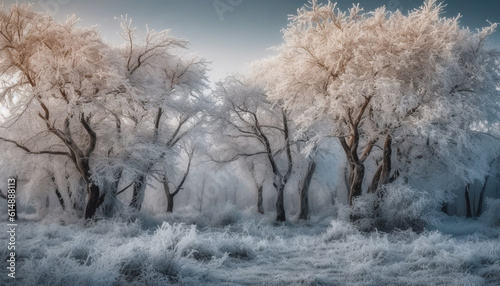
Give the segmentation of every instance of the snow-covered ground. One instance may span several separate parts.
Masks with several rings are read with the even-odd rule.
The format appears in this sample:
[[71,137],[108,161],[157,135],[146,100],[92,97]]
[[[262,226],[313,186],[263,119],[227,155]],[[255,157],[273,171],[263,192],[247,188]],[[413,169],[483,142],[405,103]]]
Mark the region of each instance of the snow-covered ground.
[[[334,211],[313,217],[311,221],[305,222],[290,221],[283,224],[274,223],[272,214],[264,216],[226,206],[196,215],[165,215],[153,218],[143,215],[131,215],[127,218],[99,221],[89,226],[78,223],[57,223],[52,219],[36,222],[25,219],[17,223],[17,259],[16,280],[9,278],[3,265],[0,285],[162,285],[176,283],[183,285],[500,285],[500,220],[496,209],[490,209],[480,220],[446,217],[423,232],[402,231],[362,233],[343,219],[335,219]],[[1,231],[0,241],[7,241],[7,231]],[[8,256],[7,247],[2,247],[1,253],[4,258]]]

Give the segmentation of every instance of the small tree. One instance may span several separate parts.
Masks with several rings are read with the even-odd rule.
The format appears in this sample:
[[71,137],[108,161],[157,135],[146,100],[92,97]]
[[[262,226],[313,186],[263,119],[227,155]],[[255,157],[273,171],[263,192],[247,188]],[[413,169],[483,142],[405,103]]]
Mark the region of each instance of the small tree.
[[[167,207],[166,211],[169,213],[173,212],[174,203],[174,199],[177,194],[182,190],[188,176],[190,172],[192,163],[193,157],[195,153],[195,148],[191,148],[184,146],[184,148],[186,151],[187,161],[187,165],[185,170],[178,184],[174,185],[172,181],[167,178],[167,171],[164,171],[163,176],[161,179],[164,189],[165,194],[167,199]],[[171,191],[170,184],[174,186],[173,191]]]
[[[267,168],[272,176],[272,181],[277,193],[276,207],[277,221],[286,221],[284,202],[284,190],[293,170],[292,151],[293,146],[287,113],[278,106],[274,106],[267,100],[265,95],[258,88],[247,85],[233,77],[219,84],[215,93],[222,105],[219,113],[215,115],[218,123],[213,125],[218,129],[214,134],[217,142],[209,152],[213,160],[217,162],[227,163],[240,159],[244,159],[251,166],[247,169],[251,170],[256,165]],[[262,192],[260,183],[256,181],[258,201],[261,201]],[[258,206],[259,211],[263,209]]]

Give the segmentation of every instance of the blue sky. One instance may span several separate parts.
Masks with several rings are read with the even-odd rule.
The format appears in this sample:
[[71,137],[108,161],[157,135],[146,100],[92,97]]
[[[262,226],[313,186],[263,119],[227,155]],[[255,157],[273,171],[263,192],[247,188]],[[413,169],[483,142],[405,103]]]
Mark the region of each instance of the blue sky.
[[[83,25],[88,26],[98,25],[104,39],[110,43],[121,44],[119,21],[114,18],[125,14],[133,19],[136,26],[144,32],[145,25],[157,30],[171,29],[173,35],[190,41],[190,49],[212,62],[211,80],[217,80],[235,72],[244,72],[250,63],[273,53],[267,48],[280,44],[282,39],[281,29],[285,28],[288,22],[288,15],[296,13],[296,10],[306,4],[308,0],[155,0],[136,1],[128,0],[109,0],[105,1],[93,0],[34,0],[34,9],[48,12],[61,21],[68,15],[74,13],[83,20]],[[461,25],[474,29],[487,25],[487,20],[500,23],[500,0],[445,0],[447,17],[462,14]],[[352,6],[353,2],[358,3],[368,11],[383,5],[392,10],[400,9],[405,12],[421,5],[424,0],[338,0],[338,5],[342,10]],[[490,46],[500,46],[500,30],[492,38]],[[6,6],[16,2],[15,0],[6,0]]]

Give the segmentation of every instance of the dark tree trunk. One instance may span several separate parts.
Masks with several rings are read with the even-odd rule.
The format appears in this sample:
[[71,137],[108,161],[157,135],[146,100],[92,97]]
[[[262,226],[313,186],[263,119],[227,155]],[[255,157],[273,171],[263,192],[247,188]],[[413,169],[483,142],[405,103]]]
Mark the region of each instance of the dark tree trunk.
[[174,192],[170,192],[169,184],[169,180],[167,179],[167,175],[165,172],[163,181],[164,189],[167,199],[167,212],[172,213],[173,211],[174,201],[174,197],[182,190],[183,186],[185,183],[189,173],[190,172],[191,164],[194,152],[194,148],[190,154],[188,151],[188,164],[185,172],[179,184],[175,189]]
[[100,191],[98,186],[91,181],[87,184],[87,198],[88,196],[85,212],[85,219],[91,219],[95,214],[97,210],[99,202],[99,197]]
[[277,190],[278,193],[276,203],[276,212],[277,214],[276,221],[282,222],[286,221],[286,218],[284,204],[284,192],[285,184],[280,184]]
[[446,203],[442,203],[441,210],[443,213],[448,214],[448,204]]
[[288,180],[292,172],[293,167],[293,163],[290,146],[290,140],[289,136],[288,123],[285,111],[282,109],[283,126],[284,134],[284,138],[286,142],[285,149],[286,157],[287,155],[288,166],[287,170],[284,176],[283,176],[278,167],[275,161],[273,151],[272,153],[271,145],[268,139],[260,129],[259,125],[256,126],[260,133],[265,145],[267,156],[272,167],[273,172],[274,176],[274,182],[273,184],[277,191],[276,210],[277,215],[275,220],[281,222],[286,221],[285,209],[284,204],[284,190]]
[[[63,210],[64,212],[65,210],[65,203],[63,198],[57,186],[57,184],[55,188],[55,193],[61,206]],[[55,185],[55,179],[56,178],[52,177],[52,181],[54,182]]]
[[489,179],[489,176],[486,176],[485,181],[482,187],[479,198],[478,206],[476,214],[476,217],[478,217],[481,215],[482,211],[483,204],[485,191],[486,191],[486,186]]
[[172,213],[173,211],[174,201],[174,197],[171,195],[167,195],[167,211],[168,213]]
[[339,138],[341,144],[345,153],[348,162],[349,170],[349,178],[348,201],[350,206],[352,207],[354,199],[358,197],[362,194],[362,184],[364,177],[365,170],[363,163],[359,158],[357,154],[357,151],[359,139],[359,136],[356,131],[348,144],[344,138]]
[[354,199],[362,195],[362,184],[364,177],[365,172],[364,165],[361,163],[356,163],[352,175],[352,180],[350,189],[349,194],[349,205],[352,206],[353,204]]
[[373,176],[371,183],[367,191],[367,193],[373,194],[377,192],[379,183],[381,177],[383,166],[384,165],[380,165],[377,169]]
[[117,197],[118,187],[119,185],[122,172],[120,172],[119,176],[112,184],[112,188],[109,193],[110,193],[110,196],[105,200],[104,211],[105,216],[109,216],[108,217],[112,215],[114,211]]
[[300,202],[300,211],[298,219],[307,220],[309,219],[310,210],[309,209],[309,200],[308,202],[309,193],[308,195],[311,180],[315,171],[316,166],[316,162],[312,160],[311,160],[308,165],[306,176],[302,185],[299,190]]
[[471,218],[472,216],[471,206],[469,192],[470,184],[467,184],[465,190],[466,209],[467,213],[467,218]]
[[[362,192],[362,184],[364,176],[364,165],[361,163],[357,163],[359,164],[356,164],[354,169],[352,172],[352,176],[351,187],[349,191],[349,205],[353,210],[353,204],[355,199],[361,196]],[[351,222],[355,222],[359,220],[360,218],[358,215],[351,213],[350,218]]]
[[387,134],[386,137],[384,144],[383,157],[383,166],[381,175],[379,183],[379,188],[383,185],[389,183],[391,170],[392,145],[392,138],[390,134]]
[[167,213],[171,213],[173,212],[174,200],[174,196],[170,191],[170,187],[169,189],[168,182],[166,181],[163,182],[164,187],[165,195],[166,193],[167,203]]
[[258,213],[263,214],[264,214],[263,201],[263,187],[261,184],[257,189],[257,207]]
[[134,182],[132,199],[129,205],[129,206],[138,210],[140,210],[144,199],[144,193],[146,186],[146,176],[142,175],[138,178],[138,181]]
[[391,179],[391,168],[392,146],[392,139],[391,135],[387,134],[384,144],[382,163],[377,170],[374,175],[371,182],[370,186],[367,191],[369,193],[377,193],[377,196],[381,199],[383,195],[381,191],[381,187],[393,181],[397,176],[397,171]]
[[55,193],[61,206],[63,210],[64,212],[65,210],[65,203],[63,198],[57,187],[55,189]]

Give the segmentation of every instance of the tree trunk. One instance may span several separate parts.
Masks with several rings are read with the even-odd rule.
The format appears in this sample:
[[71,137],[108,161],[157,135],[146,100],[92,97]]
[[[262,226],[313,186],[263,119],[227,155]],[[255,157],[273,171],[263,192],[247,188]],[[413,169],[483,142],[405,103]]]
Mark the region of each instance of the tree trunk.
[[489,176],[486,176],[485,181],[482,187],[479,198],[478,206],[476,214],[476,217],[478,217],[480,216],[482,212],[482,208],[484,199],[484,195],[486,190],[486,186],[489,179]]
[[448,204],[446,203],[442,203],[441,207],[441,211],[446,214],[448,214]]
[[383,166],[378,188],[380,189],[381,186],[386,184],[389,183],[391,170],[392,145],[392,137],[390,134],[386,134],[386,139],[384,143],[383,158]]
[[351,176],[352,172],[353,167],[352,169],[349,163],[344,169],[344,182],[346,190],[347,197],[348,199],[348,196],[351,184],[351,179],[350,174]]
[[61,206],[63,210],[64,212],[65,210],[65,203],[63,198],[57,186],[55,181],[55,177],[52,177],[52,180],[56,186],[55,187],[55,193]]
[[277,214],[276,221],[282,222],[286,221],[286,218],[284,204],[284,192],[285,184],[283,184],[281,183],[277,189],[278,195],[277,194],[276,207],[276,212]]
[[169,183],[168,179],[166,172],[165,172],[163,181],[164,189],[167,199],[167,212],[173,212],[174,201],[174,197],[181,191],[190,171],[191,165],[192,160],[194,152],[194,148],[190,154],[188,151],[189,162],[188,160],[188,165],[180,183],[175,188],[174,192],[170,192]]
[[173,211],[174,202],[174,198],[171,194],[167,195],[167,211],[168,213],[172,213]]
[[367,191],[367,193],[373,194],[377,192],[380,179],[382,173],[383,165],[380,165],[376,172],[374,174],[370,185]]
[[300,202],[300,208],[299,219],[308,220],[309,218],[310,211],[309,209],[308,194],[311,180],[315,171],[316,166],[316,162],[312,160],[311,160],[308,165],[306,176],[302,185],[299,190]]
[[354,199],[362,194],[362,184],[364,177],[365,170],[363,163],[359,158],[357,154],[358,143],[359,141],[359,136],[356,131],[353,136],[352,140],[348,144],[344,137],[338,138],[342,146],[346,156],[349,168],[349,181],[348,198],[349,206],[352,207]]
[[57,187],[55,189],[55,193],[61,206],[63,210],[64,212],[65,210],[65,203],[63,198]]
[[263,201],[263,187],[261,184],[257,189],[257,207],[258,213],[263,214],[264,214]]
[[146,176],[142,175],[138,178],[138,181],[134,182],[132,199],[129,205],[129,206],[138,210],[140,210],[144,199],[144,193],[146,186]]
[[167,200],[167,213],[171,213],[173,212],[174,200],[174,196],[175,195],[171,194],[170,189],[168,185],[168,181],[166,180],[164,180],[163,185]]
[[391,169],[392,147],[392,139],[391,135],[387,134],[386,139],[384,145],[382,163],[377,170],[374,175],[371,182],[370,186],[367,191],[369,193],[376,193],[379,198],[381,199],[383,195],[381,191],[382,186],[391,182]]
[[[146,170],[148,170],[144,174],[140,175],[134,183],[133,189],[133,193],[131,201],[129,206],[138,210],[141,209],[144,198],[144,194],[146,187],[146,182],[149,173],[154,165],[154,163],[150,163]],[[153,142],[157,142],[158,138],[159,131],[160,125],[160,121],[163,114],[163,108],[158,108],[154,124],[153,137]],[[164,154],[160,156],[162,157],[166,154]]]
[[349,193],[349,205],[352,206],[353,204],[354,199],[362,195],[362,183],[364,178],[365,168],[364,170],[364,165],[361,163],[356,163],[352,174],[352,180]]
[[85,212],[85,219],[91,219],[95,214],[96,213],[99,201],[99,197],[100,191],[98,186],[91,181],[90,180],[87,184],[87,202]]
[[467,184],[465,190],[466,209],[467,211],[467,218],[471,218],[472,217],[471,206],[469,194],[469,190],[470,184]]

